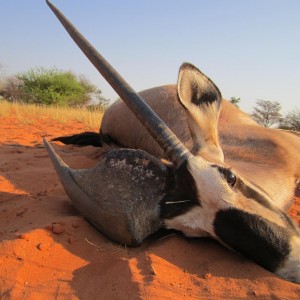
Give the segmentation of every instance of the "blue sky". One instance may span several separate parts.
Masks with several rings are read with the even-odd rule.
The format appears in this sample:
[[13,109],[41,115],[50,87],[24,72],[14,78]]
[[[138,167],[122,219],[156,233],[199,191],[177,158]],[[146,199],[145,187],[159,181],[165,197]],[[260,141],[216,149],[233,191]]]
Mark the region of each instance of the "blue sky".
[[[138,91],[155,86],[177,82],[178,67],[184,62],[191,62],[210,77],[220,89],[224,98],[241,97],[241,109],[251,112],[256,100],[261,99],[281,102],[284,113],[299,107],[300,93],[300,0],[205,0],[112,0],[108,1],[52,0],[55,4],[126,79],[131,86]],[[5,76],[28,70],[35,67],[56,67],[63,70],[71,70],[78,74],[82,74],[101,89],[106,97],[116,99],[116,95],[87,60],[67,34],[43,0],[1,0],[0,5],[1,16],[0,25],[1,44],[0,49],[0,75]]]

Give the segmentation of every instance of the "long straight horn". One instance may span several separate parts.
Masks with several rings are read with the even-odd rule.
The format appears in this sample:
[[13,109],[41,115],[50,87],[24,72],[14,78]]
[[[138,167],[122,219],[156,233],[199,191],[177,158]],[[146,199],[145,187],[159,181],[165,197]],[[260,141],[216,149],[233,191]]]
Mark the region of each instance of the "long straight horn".
[[72,24],[50,1],[46,0],[48,5],[57,17],[66,30],[78,46],[95,67],[132,111],[140,121],[147,129],[152,136],[163,149],[170,160],[176,165],[178,165],[185,160],[191,155],[187,148],[183,145],[175,135],[135,91],[130,86],[106,60],[85,38]]

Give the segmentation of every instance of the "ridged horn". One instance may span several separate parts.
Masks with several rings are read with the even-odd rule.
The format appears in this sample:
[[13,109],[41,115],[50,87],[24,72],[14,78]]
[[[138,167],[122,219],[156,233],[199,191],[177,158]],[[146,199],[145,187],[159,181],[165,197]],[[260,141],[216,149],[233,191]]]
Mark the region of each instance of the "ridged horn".
[[145,102],[129,85],[111,65],[106,60],[86,39],[73,25],[50,1],[46,0],[48,5],[54,13],[74,41],[100,73],[132,111],[166,153],[168,157],[175,165],[179,165],[191,155],[188,150],[168,127]]
[[145,152],[140,150],[124,149],[113,150],[107,153],[97,164],[94,168],[75,170],[66,165],[56,153],[50,143],[44,138],[44,144],[48,152],[53,164],[62,184],[72,203],[93,225],[113,241],[131,246],[136,246],[142,243],[145,238],[162,227],[159,205],[161,200],[166,193],[168,173],[167,169],[159,160]]
[[[95,201],[92,200],[77,183],[75,178],[79,176],[76,175],[84,174],[85,170],[73,170],[58,156],[53,148],[49,142],[44,138],[43,141],[46,148],[50,157],[54,167],[60,179],[62,185],[71,200],[73,204],[79,211],[83,213],[85,217],[90,220],[96,220],[97,218],[101,219],[102,215],[102,211],[101,207],[97,206]],[[96,223],[95,227],[99,227]],[[114,238],[112,235],[112,239]],[[103,228],[100,229],[103,230]]]

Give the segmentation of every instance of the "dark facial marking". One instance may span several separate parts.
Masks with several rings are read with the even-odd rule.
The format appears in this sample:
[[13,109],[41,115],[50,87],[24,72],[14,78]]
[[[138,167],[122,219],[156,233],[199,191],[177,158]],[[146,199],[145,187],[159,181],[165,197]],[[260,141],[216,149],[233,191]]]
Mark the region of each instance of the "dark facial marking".
[[265,220],[258,215],[254,215],[235,209],[229,209],[227,210],[222,210],[217,213],[214,223],[214,230],[218,238],[235,250],[249,257],[265,268],[273,272],[276,270],[287,257],[291,251],[288,240],[288,234],[286,230],[271,222]]
[[169,185],[168,191],[163,199],[160,204],[161,208],[160,214],[162,219],[170,219],[185,213],[197,205],[201,205],[199,201],[197,191],[196,184],[194,179],[188,170],[187,166],[187,162],[183,162],[177,170],[170,170]]
[[247,185],[241,180],[239,180],[238,185],[237,183],[236,187],[246,198],[255,200],[257,202],[263,206],[273,211],[277,211],[271,204],[263,195],[259,193],[248,185]]
[[283,220],[289,225],[289,229],[292,235],[293,234],[298,235],[300,234],[299,229],[290,217],[286,214],[282,212],[280,212],[280,216],[282,220]]

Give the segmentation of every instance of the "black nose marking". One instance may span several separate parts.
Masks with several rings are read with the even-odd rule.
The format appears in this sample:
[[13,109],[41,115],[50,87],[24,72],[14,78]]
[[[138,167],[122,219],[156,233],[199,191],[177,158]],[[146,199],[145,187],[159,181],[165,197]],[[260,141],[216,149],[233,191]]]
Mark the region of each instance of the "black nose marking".
[[265,268],[273,272],[277,269],[288,256],[291,250],[289,244],[288,235],[288,230],[268,221],[257,215],[250,214],[241,210],[233,209],[229,209],[227,210],[222,210],[217,213],[214,223],[214,229],[217,236],[219,238],[226,244],[235,250],[249,257]]

